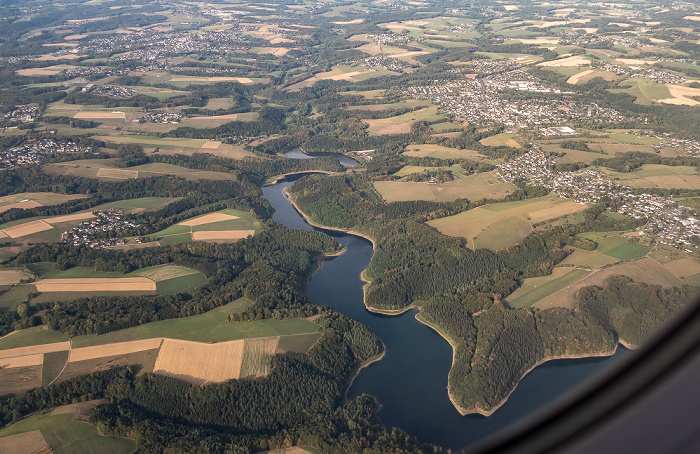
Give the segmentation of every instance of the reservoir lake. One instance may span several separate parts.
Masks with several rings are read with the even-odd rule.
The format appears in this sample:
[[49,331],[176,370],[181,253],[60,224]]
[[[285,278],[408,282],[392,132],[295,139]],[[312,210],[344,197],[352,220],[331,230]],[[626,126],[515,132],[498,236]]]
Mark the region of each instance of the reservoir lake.
[[447,389],[447,380],[452,358],[452,349],[448,342],[433,330],[415,319],[416,310],[411,310],[401,315],[391,316],[372,313],[366,310],[363,301],[363,284],[359,274],[368,266],[373,253],[372,242],[360,237],[335,230],[318,229],[308,224],[284,195],[283,190],[304,175],[293,175],[272,185],[263,187],[263,195],[277,211],[272,219],[290,228],[305,230],[318,230],[330,235],[347,249],[342,255],[324,260],[320,268],[310,279],[306,294],[314,304],[330,306],[371,327],[386,346],[386,354],[381,360],[361,370],[349,389],[348,397],[353,398],[363,394],[372,394],[381,405],[379,415],[387,428],[399,427],[420,440],[455,450],[465,449],[510,426],[552,403],[628,353],[626,349],[619,347],[614,356],[582,359],[565,359],[550,361],[536,368],[524,377],[503,406],[488,418],[477,414],[462,416],[449,401]]

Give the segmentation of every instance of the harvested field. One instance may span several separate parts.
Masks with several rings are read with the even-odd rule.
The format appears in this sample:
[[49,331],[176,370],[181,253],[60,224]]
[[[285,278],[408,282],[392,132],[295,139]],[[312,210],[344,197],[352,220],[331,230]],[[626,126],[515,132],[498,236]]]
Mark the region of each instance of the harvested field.
[[597,251],[588,251],[580,249],[576,249],[569,256],[560,263],[560,265],[572,265],[576,267],[588,269],[597,269],[610,264],[614,263],[618,261],[616,258],[609,256]]
[[26,279],[32,276],[22,270],[18,269],[2,269],[0,272],[0,285],[10,285],[19,283],[21,280]]
[[20,356],[5,358],[0,358],[0,369],[11,368],[25,367],[34,366],[39,366],[43,365],[44,354],[35,354],[31,355]]
[[177,225],[193,226],[202,225],[222,221],[234,219],[239,219],[239,217],[230,215],[223,213],[212,213],[209,214],[181,222]]
[[160,349],[152,349],[129,354],[96,358],[88,360],[68,362],[55,382],[59,383],[75,377],[95,372],[102,371],[117,367],[126,366],[137,366],[140,373],[148,373],[152,372]]
[[131,278],[87,278],[65,279],[45,279],[37,281],[34,284],[39,292],[81,292],[112,291],[116,292],[125,291],[156,291],[156,283],[150,279],[139,277],[133,277]]
[[44,354],[43,366],[41,374],[42,386],[47,386],[54,382],[67,365],[69,354],[69,350],[62,350],[64,351],[52,352]]
[[154,369],[154,373],[177,378],[195,384],[203,384],[207,382],[222,382],[227,380],[240,378],[241,369],[245,340],[237,340],[212,344],[172,339],[164,339]]
[[424,144],[420,145],[409,145],[403,155],[415,157],[431,157],[441,159],[456,159],[484,160],[489,158],[473,150],[452,148],[431,144]]
[[700,105],[700,101],[692,98],[700,97],[700,89],[690,87],[671,84],[666,85],[672,97],[673,98],[660,100],[658,101],[667,104],[697,106]]
[[566,200],[561,203],[555,204],[555,206],[535,210],[529,213],[530,219],[532,223],[536,223],[579,212],[584,210],[589,207],[585,203],[581,203],[570,200]]
[[199,231],[191,233],[193,241],[202,241],[221,242],[236,241],[255,234],[255,230],[230,230],[226,231]]
[[46,222],[52,225],[65,222],[80,221],[89,219],[96,218],[96,216],[90,212],[86,212],[84,213],[77,213],[69,215],[59,216],[45,219],[45,223]]
[[154,338],[152,339],[147,339],[96,346],[73,349],[70,351],[69,362],[83,361],[100,358],[107,357],[125,355],[147,350],[156,349],[160,347],[162,340],[161,338]]
[[70,341],[63,342],[60,342],[48,344],[35,345],[31,346],[0,350],[0,358],[6,358],[19,356],[32,355],[53,352],[68,350],[70,349]]
[[126,117],[124,112],[120,112],[116,111],[112,112],[98,111],[82,111],[76,113],[73,118],[78,119],[125,119]]
[[183,77],[174,77],[169,81],[174,82],[221,82],[234,81],[243,84],[251,84],[253,83],[252,79],[245,77],[192,77],[187,76]]
[[568,84],[575,85],[584,77],[594,72],[594,70],[587,70],[570,77],[567,81]]
[[290,50],[289,48],[279,47],[264,47],[257,53],[260,55],[269,54],[275,56],[282,56],[286,55],[289,51]]
[[3,233],[12,238],[18,238],[29,235],[52,229],[53,227],[45,221],[40,220],[30,222],[7,228],[2,230]]
[[200,148],[201,149],[209,150],[210,149],[217,149],[221,146],[222,142],[209,140],[210,141],[205,142]]
[[245,341],[241,368],[240,377],[262,377],[268,375],[270,357],[275,354],[280,337],[265,338],[247,339]]
[[[29,366],[0,368],[0,396],[14,395],[42,386],[42,365]],[[4,454],[5,451],[0,451]]]
[[43,206],[41,203],[31,200],[26,200],[26,201],[8,204],[6,205],[0,206],[0,213],[16,208],[19,209],[28,209]]
[[390,118],[386,118],[382,119],[363,119],[362,121],[368,125],[370,131],[377,135],[388,134],[394,134],[409,133],[413,122],[396,123]]
[[3,454],[26,454],[42,452],[51,452],[51,449],[39,430],[34,430],[32,431],[0,438],[0,452]]
[[332,23],[338,25],[343,25],[356,24],[364,22],[364,18],[357,18],[359,19],[354,19],[347,21],[336,21]]
[[675,276],[679,278],[683,278],[700,273],[700,263],[692,258],[688,257],[683,259],[677,260],[664,264],[664,268],[670,272]]
[[138,178],[138,171],[118,169],[104,168],[100,167],[97,171],[97,178],[107,178],[124,180],[125,179],[134,179]]
[[16,74],[23,76],[49,76],[54,75],[62,71],[61,69],[55,68],[30,68],[26,69],[16,70]]
[[508,146],[514,148],[520,149],[523,147],[513,138],[513,134],[507,133],[503,133],[485,138],[480,141],[481,144],[487,146]]
[[586,278],[570,284],[567,288],[563,288],[536,303],[534,306],[542,309],[554,307],[573,307],[575,294],[580,288],[592,285],[601,286],[609,276],[623,275],[628,277],[636,282],[641,282],[652,285],[660,285],[665,287],[680,286],[684,282],[669,272],[665,268],[652,258],[645,257],[640,259],[621,263],[602,269],[590,273]]
[[552,67],[570,67],[589,66],[592,62],[585,57],[578,55],[575,56],[568,57],[561,59],[544,62],[538,64],[539,66]]
[[[535,303],[540,299],[560,289],[562,286],[557,286],[555,281],[559,280],[565,276],[573,277],[572,273],[574,269],[567,267],[555,267],[552,271],[551,275],[524,279],[522,285],[506,298],[512,307],[528,307]],[[577,278],[581,279],[588,274],[585,272]]]

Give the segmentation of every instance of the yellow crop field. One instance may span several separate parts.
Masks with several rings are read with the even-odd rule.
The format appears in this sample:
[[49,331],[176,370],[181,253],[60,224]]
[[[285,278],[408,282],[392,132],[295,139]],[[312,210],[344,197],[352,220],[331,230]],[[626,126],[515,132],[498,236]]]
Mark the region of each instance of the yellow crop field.
[[255,234],[255,230],[228,230],[224,231],[200,231],[191,233],[193,241],[204,241],[219,242],[236,241]]
[[40,220],[30,222],[7,228],[2,230],[6,235],[12,238],[18,238],[29,235],[52,229],[53,227],[45,221]]
[[121,291],[156,291],[156,283],[148,278],[140,277],[134,277],[132,278],[84,278],[62,279],[45,279],[37,281],[34,284],[39,292],[70,292]]
[[31,355],[55,352],[69,350],[70,348],[70,341],[64,341],[66,342],[61,342],[31,346],[14,348],[12,349],[0,350],[0,358],[7,358],[19,356]]
[[230,215],[223,213],[213,213],[195,218],[185,221],[179,223],[179,225],[191,226],[195,226],[207,224],[222,221],[236,219],[240,218],[237,216]]
[[154,373],[177,378],[196,384],[203,384],[207,382],[222,382],[227,380],[239,378],[243,357],[245,340],[238,340],[213,344],[173,339],[164,339],[154,369]]
[[49,448],[48,444],[39,430],[35,430],[27,432],[0,438],[0,451],[4,454],[20,454],[44,452],[51,452],[51,448]]
[[240,374],[240,377],[259,377],[266,376],[268,373],[270,356],[274,355],[279,341],[279,336],[263,338],[247,339],[245,341],[243,357]]
[[700,101],[695,100],[696,97],[700,96],[700,89],[690,87],[671,84],[666,84],[667,87],[671,94],[672,98],[658,100],[661,102],[669,104],[695,106],[700,105]]
[[140,340],[125,342],[115,343],[103,345],[73,349],[70,351],[69,362],[73,362],[89,360],[99,358],[129,354],[147,350],[155,349],[160,347],[162,340],[161,338],[153,338],[151,339]]
[[43,206],[41,203],[31,200],[27,200],[23,202],[18,202],[0,206],[0,213],[7,211],[14,208],[23,209],[28,209]]
[[124,179],[134,179],[138,178],[138,171],[119,169],[114,169],[101,167],[98,168],[96,176],[101,178]]
[[0,369],[9,368],[13,368],[33,366],[39,366],[43,364],[44,354],[34,354],[32,355],[28,355],[5,358],[0,358]]
[[96,218],[96,216],[90,212],[83,213],[77,213],[69,215],[59,216],[45,219],[46,222],[52,225],[65,222],[78,221],[88,220],[89,219]]
[[126,117],[124,112],[120,112],[116,111],[112,112],[100,111],[82,111],[76,113],[73,118],[78,119],[125,119]]
[[539,63],[539,66],[552,67],[566,67],[589,66],[591,63],[591,61],[584,57],[579,55],[576,55],[556,60]]

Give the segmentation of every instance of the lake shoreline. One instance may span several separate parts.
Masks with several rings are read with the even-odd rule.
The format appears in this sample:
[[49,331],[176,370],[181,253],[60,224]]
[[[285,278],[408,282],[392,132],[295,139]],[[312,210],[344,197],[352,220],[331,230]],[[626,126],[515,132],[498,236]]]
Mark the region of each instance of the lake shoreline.
[[[627,349],[633,350],[638,347],[619,338],[617,343],[611,351],[587,354],[573,355],[557,355],[545,357],[538,361],[522,374],[510,391],[498,404],[489,410],[484,410],[478,407],[465,408],[458,403],[450,391],[449,383],[447,387],[449,399],[453,406],[461,415],[478,414],[489,417],[504,405],[523,379],[536,368],[550,361],[562,359],[580,359],[609,357],[615,354],[619,345],[623,345]],[[456,354],[456,347],[447,334],[438,326],[433,324],[421,316],[421,307],[413,304],[401,309],[392,310],[380,309],[367,305],[366,298],[366,288],[372,282],[364,276],[364,270],[360,273],[360,278],[365,284],[363,288],[363,303],[367,311],[378,314],[393,316],[401,315],[411,310],[419,311],[415,317],[417,321],[429,327],[439,334],[452,347],[452,362],[449,370],[453,367]],[[297,205],[292,199],[285,188],[282,192],[287,199],[308,224],[321,229],[337,231],[361,237],[371,242],[373,250],[375,252],[375,244],[372,238],[364,234],[355,231],[321,225],[312,221]],[[384,356],[384,352],[379,358],[375,359],[372,363],[381,360]],[[346,399],[350,388],[346,389]],[[363,367],[357,370],[357,376]]]

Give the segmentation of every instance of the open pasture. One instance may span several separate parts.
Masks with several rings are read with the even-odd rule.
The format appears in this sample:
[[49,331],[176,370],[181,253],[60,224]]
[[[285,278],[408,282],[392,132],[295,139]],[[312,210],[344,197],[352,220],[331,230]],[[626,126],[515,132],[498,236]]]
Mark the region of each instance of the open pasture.
[[374,186],[387,202],[415,200],[440,201],[452,201],[458,198],[465,198],[471,200],[478,200],[484,198],[492,198],[496,199],[504,196],[518,188],[511,183],[504,182],[489,171],[468,176],[461,176],[449,182],[437,184],[421,182],[381,181],[373,182]]
[[75,114],[73,118],[78,119],[92,120],[107,119],[116,119],[125,120],[126,118],[125,112],[119,111],[80,111]]
[[383,111],[393,109],[399,109],[409,107],[427,107],[433,104],[428,100],[416,100],[411,99],[407,100],[393,103],[379,104],[363,105],[351,106],[346,109],[348,110],[371,111]]
[[532,229],[532,223],[540,222],[575,213],[586,209],[587,205],[550,195],[544,197],[511,202],[505,202],[487,205],[463,212],[453,216],[428,221],[428,224],[436,228],[442,233],[449,236],[466,238],[471,248],[482,247],[497,249],[514,245],[528,234]]
[[212,344],[174,339],[164,339],[154,367],[154,373],[177,378],[195,384],[203,384],[209,382],[220,382],[240,378],[241,367],[243,357],[245,340],[237,340]]
[[519,149],[523,147],[514,139],[514,135],[511,133],[502,133],[496,135],[485,138],[480,141],[481,145],[494,147],[501,146],[506,146]]
[[252,302],[246,299],[241,299],[199,315],[184,318],[164,320],[101,335],[92,335],[78,336],[73,339],[73,348],[152,338],[165,338],[182,339],[203,342],[216,342],[249,338],[280,336],[295,334],[317,333],[318,329],[317,325],[305,319],[278,320],[272,319],[257,321],[226,323],[228,315],[245,310]]
[[597,270],[590,273],[586,277],[563,288],[540,300],[535,306],[542,309],[553,307],[573,307],[575,294],[580,288],[592,285],[601,286],[608,277],[619,275],[627,276],[636,282],[643,282],[650,285],[660,285],[664,287],[680,286],[684,282],[672,274],[656,261],[648,256],[640,259],[616,264],[607,268]]
[[62,194],[50,192],[24,192],[26,193],[21,193],[0,197],[0,212],[6,211],[10,209],[10,205],[16,205],[17,208],[31,208],[30,204],[36,206],[54,205],[64,203],[76,199],[85,198],[85,196],[80,194]]
[[602,253],[598,251],[587,251],[582,249],[574,248],[574,251],[560,263],[560,265],[569,266],[586,269],[598,269],[604,266],[609,265],[618,261],[618,259]]
[[[48,173],[71,176],[76,176],[97,179],[104,179],[108,180],[123,179],[122,174],[114,171],[118,169],[112,165],[113,160],[109,159],[102,160],[86,160],[72,161],[57,163],[52,163],[43,167],[44,171]],[[138,178],[145,178],[153,176],[158,176],[166,174],[184,178],[188,180],[195,181],[203,179],[218,180],[226,180],[234,178],[234,176],[223,172],[195,170],[175,165],[163,163],[152,163],[139,166],[134,166],[125,172],[136,172]],[[101,169],[108,169],[116,175],[121,175],[118,177],[113,177],[97,176]]]
[[[6,355],[1,351],[5,350],[32,346],[44,344],[52,344],[65,342],[64,346],[66,351],[68,348],[68,336],[61,332],[48,330],[45,326],[36,326],[38,327],[27,328],[19,331],[15,331],[1,338],[0,339],[0,357],[8,357],[13,355]],[[35,353],[44,353],[42,350]],[[32,353],[19,353],[23,355]]]
[[153,235],[162,242],[169,244],[176,242],[203,241],[234,241],[255,233],[260,227],[260,223],[252,217],[250,213],[231,209],[225,209],[217,212],[195,217],[171,226]]
[[[15,445],[31,441],[35,447],[41,442],[40,435],[44,441],[46,452],[50,449],[57,453],[94,453],[127,454],[133,452],[136,447],[136,443],[129,439],[104,436],[98,433],[95,427],[80,420],[74,420],[74,413],[52,415],[48,413],[42,413],[18,421],[0,430],[0,444],[7,436],[31,433],[33,438],[14,440]],[[18,453],[26,453],[35,451],[22,450]],[[3,454],[9,451],[3,450]]]
[[21,269],[0,269],[0,285],[9,285],[18,284],[22,280],[30,278],[34,276]]
[[403,154],[407,156],[418,157],[430,157],[440,159],[459,159],[482,160],[488,160],[489,158],[480,154],[479,152],[472,150],[451,148],[433,144],[421,144],[419,145],[411,145],[407,146]]
[[397,116],[383,119],[362,119],[369,127],[368,131],[370,135],[394,134],[403,133],[409,133],[411,127],[415,122],[422,121],[433,121],[443,118],[438,113],[438,106],[431,106]]
[[514,307],[523,308],[530,307],[540,301],[544,298],[588,276],[589,272],[585,270],[558,267],[553,270],[552,275],[541,277],[525,279],[523,285],[507,298],[509,303]]

